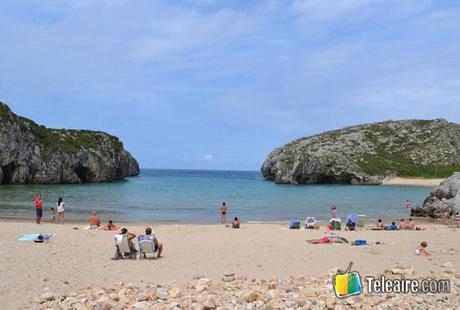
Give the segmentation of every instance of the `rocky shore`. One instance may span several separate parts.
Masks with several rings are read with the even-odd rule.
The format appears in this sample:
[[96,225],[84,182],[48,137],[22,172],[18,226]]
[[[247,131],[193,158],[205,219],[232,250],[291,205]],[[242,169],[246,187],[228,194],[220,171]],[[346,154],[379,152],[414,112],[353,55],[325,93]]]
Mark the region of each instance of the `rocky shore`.
[[[64,295],[55,295],[47,289],[37,300],[37,304],[40,309],[97,309],[104,310],[113,309],[158,310],[201,309],[205,310],[220,309],[262,309],[266,310],[279,309],[392,309],[396,306],[400,309],[457,309],[460,304],[460,297],[457,289],[460,285],[460,274],[451,268],[451,264],[447,262],[441,274],[433,274],[430,278],[446,279],[450,280],[450,292],[439,294],[397,294],[393,293],[383,294],[368,293],[364,279],[362,279],[364,290],[361,295],[344,299],[337,299],[333,292],[332,278],[338,272],[335,268],[322,277],[294,277],[284,280],[274,278],[267,280],[241,278],[235,278],[233,274],[224,274],[222,281],[215,282],[207,278],[197,276],[194,282],[189,284],[165,287],[147,283],[136,285],[129,283],[116,283],[112,288],[101,288],[97,289],[89,287],[77,292]],[[384,274],[374,274],[378,277],[383,275],[388,278],[426,279],[414,275],[414,268],[397,266],[391,270],[386,270]]]
[[411,209],[411,216],[427,216],[435,218],[443,217],[444,215],[453,216],[460,212],[460,172],[456,172],[450,177],[441,183],[425,200],[422,207]]

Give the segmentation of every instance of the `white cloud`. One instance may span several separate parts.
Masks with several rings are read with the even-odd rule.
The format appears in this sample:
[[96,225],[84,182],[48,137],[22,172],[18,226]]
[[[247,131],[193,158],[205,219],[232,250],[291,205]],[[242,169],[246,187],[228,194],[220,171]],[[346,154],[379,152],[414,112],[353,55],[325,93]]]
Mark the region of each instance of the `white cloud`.
[[213,160],[214,159],[214,155],[212,154],[207,154],[204,156],[204,160],[209,161]]

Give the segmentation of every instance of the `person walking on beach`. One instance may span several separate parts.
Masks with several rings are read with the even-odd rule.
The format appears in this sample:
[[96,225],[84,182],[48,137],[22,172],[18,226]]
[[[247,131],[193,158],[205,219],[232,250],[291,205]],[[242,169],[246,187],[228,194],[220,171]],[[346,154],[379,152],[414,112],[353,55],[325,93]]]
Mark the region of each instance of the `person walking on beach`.
[[34,202],[36,213],[36,224],[40,224],[41,223],[41,219],[43,215],[43,205],[41,197],[41,194],[38,194],[35,199]]
[[225,202],[223,202],[220,209],[221,215],[221,220],[222,224],[225,224],[226,222],[226,215],[228,211],[228,209]]
[[59,197],[57,205],[57,219],[56,223],[59,224],[63,224],[64,222],[64,217],[65,205],[64,201],[62,197]]

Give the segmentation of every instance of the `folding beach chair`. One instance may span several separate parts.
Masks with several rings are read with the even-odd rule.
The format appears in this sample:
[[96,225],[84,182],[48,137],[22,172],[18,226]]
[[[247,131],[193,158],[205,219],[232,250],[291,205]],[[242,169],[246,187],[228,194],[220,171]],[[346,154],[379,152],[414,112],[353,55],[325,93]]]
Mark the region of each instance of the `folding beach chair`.
[[131,250],[129,246],[129,242],[127,236],[125,235],[115,235],[114,240],[115,238],[115,243],[118,251],[121,255],[121,258],[132,258],[132,255]]
[[155,252],[156,252],[154,240],[143,237],[145,236],[140,236],[138,237],[139,249],[139,258],[142,259],[142,257],[147,258],[147,254],[152,254],[152,258],[155,258]]
[[317,221],[315,217],[307,217],[305,221],[305,228],[308,229],[315,229],[316,227]]

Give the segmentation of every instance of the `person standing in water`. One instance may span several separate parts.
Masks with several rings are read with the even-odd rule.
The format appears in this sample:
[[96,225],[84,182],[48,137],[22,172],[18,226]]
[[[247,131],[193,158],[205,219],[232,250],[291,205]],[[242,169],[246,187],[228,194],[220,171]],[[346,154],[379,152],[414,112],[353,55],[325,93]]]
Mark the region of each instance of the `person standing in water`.
[[64,222],[64,217],[65,205],[64,201],[62,197],[61,196],[58,200],[57,207],[57,219],[56,223],[59,224],[63,224]]
[[405,208],[410,209],[412,209],[412,204],[410,200],[406,200],[405,207]]
[[226,217],[228,210],[228,209],[225,202],[223,202],[220,209],[221,215],[221,220],[222,224],[225,224],[226,222]]
[[41,219],[43,215],[43,205],[41,197],[41,194],[38,194],[35,199],[34,202],[36,213],[36,224],[40,224],[41,223]]

